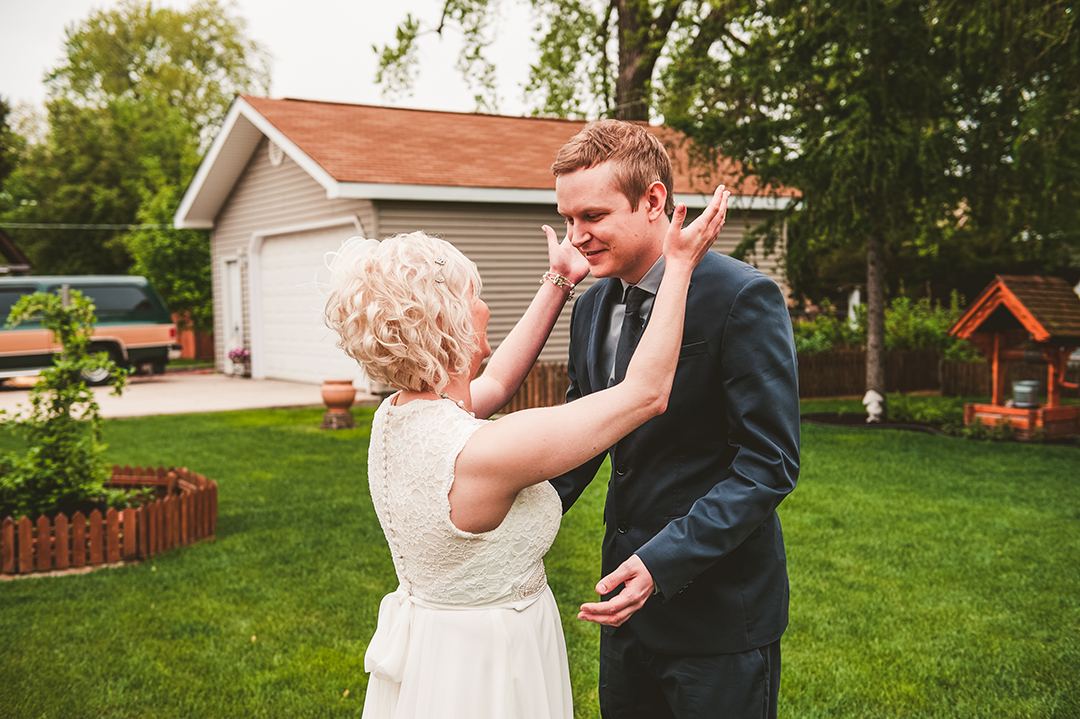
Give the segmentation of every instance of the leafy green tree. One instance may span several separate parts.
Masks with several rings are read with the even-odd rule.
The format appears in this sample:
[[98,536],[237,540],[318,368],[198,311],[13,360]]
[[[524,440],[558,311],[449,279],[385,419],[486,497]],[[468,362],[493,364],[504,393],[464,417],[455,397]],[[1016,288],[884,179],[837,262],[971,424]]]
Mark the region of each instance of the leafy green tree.
[[200,133],[204,144],[224,117],[235,94],[242,92],[269,92],[269,57],[263,46],[245,36],[246,21],[217,0],[197,0],[185,11],[134,0],[123,0],[111,10],[94,10],[86,20],[66,29],[66,60],[48,75],[49,94],[84,107],[99,108],[117,100],[139,101],[149,96],[179,110],[188,123]]
[[179,204],[182,188],[169,182],[159,170],[150,174],[151,187],[142,189],[143,199],[136,217],[142,226],[123,236],[123,242],[135,261],[131,272],[146,277],[165,300],[171,311],[179,316],[181,325],[189,325],[202,332],[212,332],[213,318],[210,240],[209,232],[201,230],[180,230],[170,227]]
[[63,99],[49,102],[49,134],[43,143],[29,146],[26,156],[4,186],[17,202],[2,216],[7,222],[76,225],[107,225],[103,228],[69,229],[63,226],[9,231],[31,259],[37,272],[44,274],[127,274],[133,262],[121,238],[125,225],[135,223],[147,177],[146,163],[151,163],[175,185],[183,186],[194,170],[198,158],[192,126],[174,109],[149,97],[141,101],[115,100],[100,108],[83,108]]
[[6,99],[0,96],[0,192],[2,192],[6,178],[10,175],[16,165],[19,156],[25,144],[25,140],[12,130],[10,120],[11,108]]
[[22,297],[11,310],[8,320],[9,326],[33,318],[40,318],[44,327],[51,331],[64,350],[52,367],[43,371],[41,381],[30,390],[30,406],[22,414],[13,417],[0,409],[0,428],[21,434],[26,442],[26,453],[10,452],[0,456],[0,516],[32,516],[85,509],[89,505],[125,506],[129,495],[122,491],[104,489],[103,484],[110,476],[110,466],[104,457],[105,446],[102,440],[102,420],[96,399],[81,377],[87,373],[108,372],[115,394],[120,394],[126,382],[126,373],[114,365],[106,353],[90,354],[89,349],[95,321],[92,302],[77,291],[71,291],[67,302],[59,295],[39,293]]
[[208,233],[171,230],[172,212],[195,171],[202,152],[238,92],[269,92],[268,53],[244,34],[245,21],[219,0],[197,0],[185,10],[160,7],[148,1],[124,0],[110,10],[94,10],[87,19],[68,28],[65,41],[66,59],[48,75],[49,132],[43,141],[29,146],[5,186],[10,199],[0,205],[0,222],[51,225],[55,227],[9,230],[41,273],[101,274],[137,272],[148,276],[174,311],[189,312],[195,326],[208,329],[211,311]]
[[1077,121],[1077,43],[1070,40],[1076,17],[1065,3],[999,0],[919,4],[888,0],[840,0],[827,4],[783,0],[741,4],[728,21],[737,42],[687,41],[674,55],[666,73],[664,113],[667,122],[694,138],[697,147],[737,159],[762,183],[800,188],[803,197],[764,227],[766,239],[775,244],[786,227],[786,268],[789,281],[798,294],[813,286],[818,259],[845,255],[865,258],[868,308],[867,388],[884,393],[886,266],[908,262],[924,268],[964,252],[994,251],[997,236],[1013,248],[1048,257],[1077,238],[1076,134],[1063,131]]
[[[658,68],[674,44],[682,42],[691,27],[713,39],[726,34],[726,6],[692,0],[528,0],[538,21],[536,38],[541,55],[532,67],[525,93],[534,101],[537,112],[566,117],[603,116],[626,120],[649,120],[657,96],[654,86]],[[416,41],[422,34],[441,34],[453,26],[461,31],[464,43],[456,66],[476,93],[477,109],[491,111],[498,109],[493,65],[484,54],[490,43],[498,3],[491,0],[445,0],[438,23],[432,26],[409,14],[397,29],[395,43],[375,48],[381,66],[376,79],[390,95],[408,92],[419,70]]]

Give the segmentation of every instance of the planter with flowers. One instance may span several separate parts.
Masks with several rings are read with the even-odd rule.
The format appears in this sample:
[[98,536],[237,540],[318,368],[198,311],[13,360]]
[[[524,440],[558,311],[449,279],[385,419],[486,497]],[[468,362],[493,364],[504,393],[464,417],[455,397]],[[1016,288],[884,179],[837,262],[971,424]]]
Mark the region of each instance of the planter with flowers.
[[230,351],[227,356],[231,364],[231,374],[247,377],[250,377],[250,352],[245,348],[237,348]]

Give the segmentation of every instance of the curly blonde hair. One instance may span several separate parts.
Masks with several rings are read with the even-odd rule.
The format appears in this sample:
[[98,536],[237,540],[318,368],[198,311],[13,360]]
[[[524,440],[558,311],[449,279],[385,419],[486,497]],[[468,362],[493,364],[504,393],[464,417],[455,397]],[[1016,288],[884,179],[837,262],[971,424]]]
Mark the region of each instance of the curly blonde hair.
[[398,389],[441,392],[452,375],[467,371],[479,341],[472,323],[472,307],[483,286],[476,265],[450,243],[419,232],[393,236],[381,241],[352,238],[327,262],[331,270],[330,293],[325,309],[325,323],[340,336],[336,345],[360,363],[369,377]]

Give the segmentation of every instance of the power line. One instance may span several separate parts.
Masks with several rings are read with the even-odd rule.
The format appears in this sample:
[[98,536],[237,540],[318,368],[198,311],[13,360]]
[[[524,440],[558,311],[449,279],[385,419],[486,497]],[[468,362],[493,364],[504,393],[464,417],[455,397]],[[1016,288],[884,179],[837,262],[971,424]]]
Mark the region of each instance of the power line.
[[173,224],[83,224],[61,223],[22,223],[2,222],[0,227],[12,229],[50,229],[73,230],[100,229],[124,230],[139,229],[173,229]]

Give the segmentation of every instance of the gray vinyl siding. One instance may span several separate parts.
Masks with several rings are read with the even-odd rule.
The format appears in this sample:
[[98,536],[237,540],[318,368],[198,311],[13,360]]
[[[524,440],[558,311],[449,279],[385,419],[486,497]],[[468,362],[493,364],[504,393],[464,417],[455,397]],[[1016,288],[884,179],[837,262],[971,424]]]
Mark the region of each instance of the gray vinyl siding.
[[[372,236],[377,235],[373,204],[367,200],[345,199],[327,199],[325,189],[287,156],[276,168],[268,159],[268,141],[263,138],[217,218],[212,237],[212,263],[214,302],[217,309],[223,306],[222,274],[222,258],[237,256],[246,257],[253,233],[311,224],[351,215],[358,216],[365,234]],[[250,341],[250,323],[249,282],[246,262],[241,262],[244,341],[247,346]],[[215,351],[217,367],[223,370],[225,355],[230,348],[224,347],[223,312],[215,311]]]

